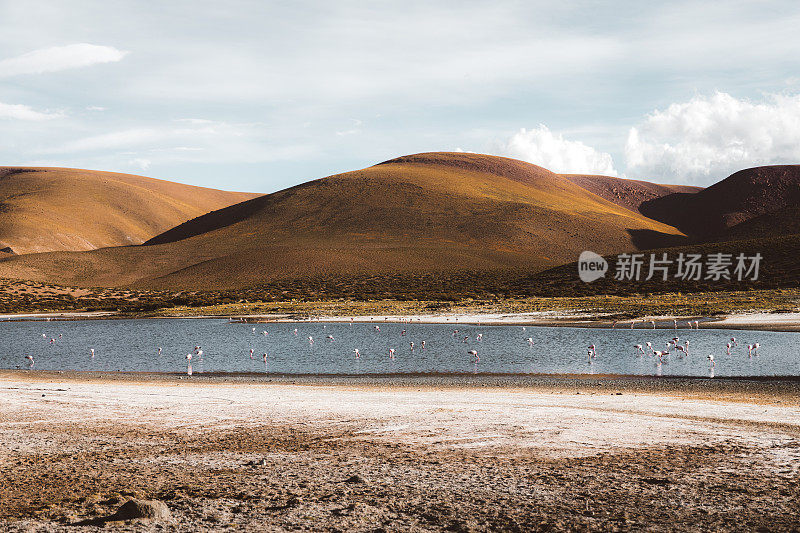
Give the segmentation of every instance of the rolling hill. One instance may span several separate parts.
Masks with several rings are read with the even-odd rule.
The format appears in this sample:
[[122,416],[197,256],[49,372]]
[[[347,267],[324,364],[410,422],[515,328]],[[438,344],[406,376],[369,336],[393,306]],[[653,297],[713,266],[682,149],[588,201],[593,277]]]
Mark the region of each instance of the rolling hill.
[[133,175],[65,168],[40,168],[0,167],[0,249],[6,250],[0,257],[10,253],[23,254],[38,252],[88,250],[112,246],[136,245],[176,225],[210,211],[252,198],[254,194],[230,192],[198,187]]
[[15,277],[78,286],[131,286],[136,288],[197,290],[245,287],[277,280],[347,275],[420,274],[466,271],[537,271],[573,260],[584,248],[606,254],[635,249],[656,238],[682,238],[680,231],[608,200],[547,169],[508,158],[464,153],[425,153],[397,158],[368,168],[315,180],[275,193],[254,198],[189,220],[148,240],[145,245],[102,249],[93,251],[33,254],[0,261],[0,277]]
[[776,165],[758,167],[742,170],[707,188],[694,193],[680,191],[641,203],[640,212],[648,217],[673,226],[698,241],[717,240],[731,240],[745,238],[778,236],[794,233],[798,225],[792,218],[793,210],[800,209],[800,165]]

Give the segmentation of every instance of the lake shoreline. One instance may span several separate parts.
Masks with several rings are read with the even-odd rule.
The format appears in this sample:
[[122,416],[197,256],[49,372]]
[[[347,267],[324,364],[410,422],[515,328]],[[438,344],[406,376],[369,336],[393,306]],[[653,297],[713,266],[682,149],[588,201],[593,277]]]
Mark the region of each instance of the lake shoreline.
[[[650,330],[689,329],[687,322],[698,321],[697,329],[718,329],[751,331],[800,332],[800,313],[748,313],[723,315],[714,317],[661,315],[640,317],[635,319],[610,320],[599,313],[576,314],[545,311],[533,313],[465,313],[391,315],[315,316],[287,314],[205,315],[134,315],[110,312],[67,312],[8,314],[0,315],[0,321],[44,321],[154,319],[228,319],[235,323],[242,322],[257,324],[262,323],[371,323],[406,323],[447,325],[553,327]],[[655,322],[655,328],[651,325],[651,320]]]

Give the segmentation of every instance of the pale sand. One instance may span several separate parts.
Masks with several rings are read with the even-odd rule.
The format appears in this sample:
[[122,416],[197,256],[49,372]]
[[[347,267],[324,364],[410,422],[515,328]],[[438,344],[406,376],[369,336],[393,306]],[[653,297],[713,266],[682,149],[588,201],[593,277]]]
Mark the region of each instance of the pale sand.
[[[196,378],[64,374],[3,371],[0,378],[0,475],[9,482],[0,487],[0,527],[59,529],[79,520],[110,514],[128,495],[166,500],[180,530],[230,528],[255,530],[452,530],[621,529],[692,530],[789,529],[800,520],[800,400],[795,383],[713,381],[713,392],[704,391],[701,380],[677,381],[674,391],[653,393],[661,380],[544,380],[532,387],[494,386],[491,379],[476,378],[470,385],[430,386],[430,378],[377,386],[355,378],[334,384],[319,378],[300,383],[235,380],[226,376]],[[365,483],[343,483],[353,473],[365,477]]]

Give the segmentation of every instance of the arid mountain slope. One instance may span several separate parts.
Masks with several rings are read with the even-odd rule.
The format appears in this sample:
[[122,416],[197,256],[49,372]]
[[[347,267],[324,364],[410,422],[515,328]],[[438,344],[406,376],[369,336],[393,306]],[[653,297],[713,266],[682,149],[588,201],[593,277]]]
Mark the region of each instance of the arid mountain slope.
[[210,211],[252,198],[254,194],[223,191],[198,187],[133,175],[65,168],[32,168],[0,167],[0,249],[9,248],[16,254],[52,251],[85,250],[111,246],[136,245],[176,225]]
[[154,238],[144,246],[105,249],[90,252],[38,254],[0,261],[0,276],[19,277],[72,285],[134,286],[143,288],[184,289],[235,288],[279,279],[356,274],[428,273],[473,270],[489,271],[515,269],[538,270],[573,260],[584,248],[607,254],[635,248],[652,236],[680,236],[680,232],[606,200],[563,177],[535,165],[500,157],[459,153],[427,153],[398,158],[361,170],[327,177],[212,212],[182,224]]
[[[797,225],[793,223],[787,227],[781,220],[791,221],[790,212],[800,207],[800,165],[776,165],[759,167],[742,170],[711,186],[696,193],[677,192],[641,204],[640,211],[647,216],[678,228],[699,240],[728,240],[740,238],[789,235]],[[754,227],[748,230],[751,220]]]

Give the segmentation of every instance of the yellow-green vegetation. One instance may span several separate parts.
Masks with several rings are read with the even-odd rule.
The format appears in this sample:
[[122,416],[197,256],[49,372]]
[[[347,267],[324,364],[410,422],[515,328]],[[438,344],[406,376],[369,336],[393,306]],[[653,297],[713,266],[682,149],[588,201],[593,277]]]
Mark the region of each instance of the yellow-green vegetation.
[[194,307],[180,306],[158,310],[157,316],[228,316],[251,315],[287,315],[301,317],[324,316],[341,316],[458,314],[555,312],[565,314],[586,315],[609,319],[627,319],[648,316],[713,316],[725,314],[762,311],[771,312],[800,312],[800,289],[776,289],[770,290],[686,294],[672,293],[656,295],[565,297],[542,297],[487,299],[466,299],[453,302],[439,301],[411,301],[389,300],[361,301],[346,300],[326,301],[290,301],[222,304]]
[[472,297],[464,296],[447,299],[407,299],[387,298],[365,299],[313,297],[298,299],[282,299],[265,291],[260,300],[255,293],[139,291],[66,287],[11,280],[0,280],[0,313],[111,311],[123,316],[210,316],[289,315],[295,317],[392,315],[554,312],[565,316],[576,315],[619,320],[648,316],[707,316],[754,311],[779,312],[800,312],[800,288],[712,292],[617,295],[598,295],[578,297],[531,297],[488,295]]

